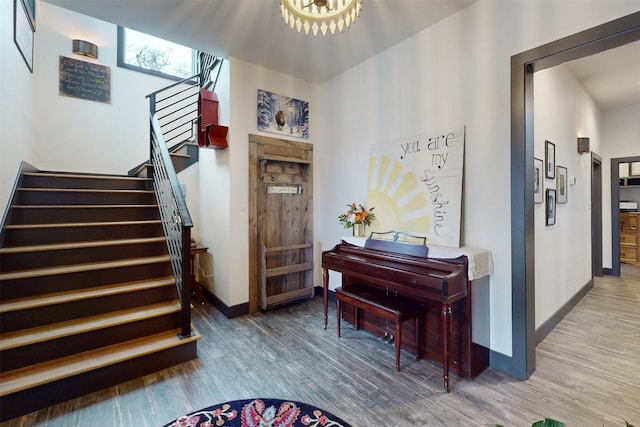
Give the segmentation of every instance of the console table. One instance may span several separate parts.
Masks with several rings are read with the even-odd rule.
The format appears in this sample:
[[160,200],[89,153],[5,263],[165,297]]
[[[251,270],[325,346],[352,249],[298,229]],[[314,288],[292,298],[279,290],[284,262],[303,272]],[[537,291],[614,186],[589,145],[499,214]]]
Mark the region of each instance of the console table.
[[191,280],[192,292],[196,294],[196,299],[200,301],[203,306],[205,303],[205,299],[203,294],[202,285],[198,282],[196,278],[195,263],[195,259],[196,255],[205,253],[208,251],[208,247],[202,246],[192,246],[190,249],[190,258]]

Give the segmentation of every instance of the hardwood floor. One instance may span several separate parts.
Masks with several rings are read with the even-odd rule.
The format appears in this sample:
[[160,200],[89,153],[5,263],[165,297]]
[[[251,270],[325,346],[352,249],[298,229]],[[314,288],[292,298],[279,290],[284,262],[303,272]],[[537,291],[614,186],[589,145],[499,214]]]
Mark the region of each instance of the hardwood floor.
[[343,338],[337,339],[335,307],[331,307],[329,328],[322,329],[322,298],[255,315],[249,315],[229,320],[209,304],[194,307],[194,324],[203,337],[198,344],[199,359],[3,423],[0,427],[27,426],[161,426],[184,413],[225,401],[256,397],[273,397],[308,402],[332,412],[354,426],[486,426],[498,423],[507,426],[527,426],[547,416],[563,421],[569,426],[624,426],[624,420],[640,427],[640,269],[624,267],[622,278],[596,278],[594,287],[565,319],[537,346],[537,370],[528,381],[518,381],[490,368],[472,382],[453,376],[451,393],[447,394],[442,387],[442,368],[425,360],[418,361],[406,351],[402,352],[402,372],[396,373],[394,367],[395,354],[392,346],[363,331],[355,331],[351,325],[343,324]]

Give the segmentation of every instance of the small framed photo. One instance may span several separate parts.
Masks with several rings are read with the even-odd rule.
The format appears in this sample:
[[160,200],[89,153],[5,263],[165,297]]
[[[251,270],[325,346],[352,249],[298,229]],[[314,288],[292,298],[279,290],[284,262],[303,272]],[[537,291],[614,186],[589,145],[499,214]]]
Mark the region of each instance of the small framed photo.
[[551,179],[555,178],[556,165],[555,160],[555,144],[547,140],[545,142],[545,152],[546,170],[545,174],[546,178]]
[[543,185],[543,160],[536,158],[534,158],[534,203],[539,204],[543,203],[543,191],[542,193]]
[[545,221],[546,226],[550,226],[555,224],[556,218],[556,190],[547,188],[546,191],[546,210],[545,208],[546,213],[545,218],[546,216],[546,223]]
[[566,204],[568,200],[568,183],[567,168],[562,166],[557,165],[557,179],[556,183],[557,197],[557,204]]

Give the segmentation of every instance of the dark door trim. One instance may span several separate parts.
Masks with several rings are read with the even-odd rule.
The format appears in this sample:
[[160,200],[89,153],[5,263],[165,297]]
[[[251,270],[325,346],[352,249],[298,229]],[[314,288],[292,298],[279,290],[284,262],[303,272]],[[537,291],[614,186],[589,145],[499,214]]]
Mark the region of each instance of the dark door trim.
[[620,263],[620,248],[619,244],[620,236],[620,219],[619,204],[620,200],[619,185],[619,163],[634,162],[640,161],[640,156],[631,156],[633,157],[613,158],[611,160],[611,230],[612,252],[612,265],[611,269],[606,269],[605,274],[615,276],[620,276],[620,272],[621,268]]
[[533,135],[533,73],[572,60],[592,55],[599,52],[640,40],[640,11],[632,14],[527,51],[511,57],[511,207],[512,283],[512,353],[510,374],[519,379],[527,379],[535,370],[535,348],[536,344],[535,323],[535,278],[534,273],[535,257],[534,223],[533,176],[534,144]]
[[592,273],[592,277],[599,277],[603,275],[602,248],[602,235],[603,231],[602,220],[602,208],[603,204],[602,195],[602,157],[591,151],[591,221]]

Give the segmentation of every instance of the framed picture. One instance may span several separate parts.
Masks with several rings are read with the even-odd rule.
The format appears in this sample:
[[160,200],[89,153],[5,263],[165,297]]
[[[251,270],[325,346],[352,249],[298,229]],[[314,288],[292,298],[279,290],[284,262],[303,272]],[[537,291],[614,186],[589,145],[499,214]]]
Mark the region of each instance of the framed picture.
[[31,23],[27,7],[25,2],[21,0],[14,0],[14,41],[24,60],[30,72],[33,73],[34,34],[35,28]]
[[543,203],[543,197],[542,193],[543,183],[542,184],[543,176],[543,160],[536,158],[534,158],[534,203],[539,204]]
[[257,96],[257,130],[262,131],[283,134],[295,137],[309,139],[309,103],[307,102],[269,92],[264,90],[259,89]]
[[546,178],[553,179],[555,178],[555,171],[556,167],[555,158],[555,144],[547,140],[545,143],[545,152],[546,170],[545,174]]
[[31,26],[35,32],[36,27],[35,12],[35,10],[36,0],[21,0],[25,7],[28,19],[31,24]]
[[546,213],[545,218],[546,216],[546,226],[554,225],[556,220],[556,190],[547,188],[546,191],[546,210],[545,208]]
[[562,166],[557,165],[557,179],[556,183],[557,197],[557,204],[566,204],[568,200],[567,195],[568,197],[568,183],[567,168]]

